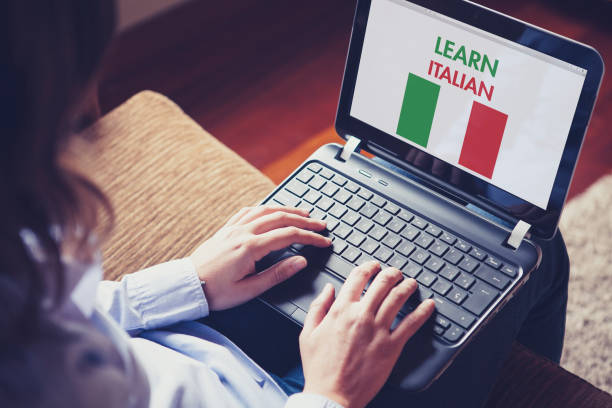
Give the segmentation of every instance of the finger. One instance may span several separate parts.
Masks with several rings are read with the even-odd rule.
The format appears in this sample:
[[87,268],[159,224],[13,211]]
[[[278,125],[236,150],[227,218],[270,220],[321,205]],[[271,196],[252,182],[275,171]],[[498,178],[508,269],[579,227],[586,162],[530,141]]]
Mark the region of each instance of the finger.
[[367,290],[361,301],[366,309],[370,312],[376,314],[380,306],[389,293],[402,277],[401,272],[396,268],[387,268],[377,274],[372,283]]
[[309,230],[320,231],[326,228],[326,222],[319,220],[306,217],[287,212],[277,211],[272,213],[262,216],[245,225],[254,234],[261,234],[275,229],[292,226]]
[[433,300],[428,299],[423,302],[412,312],[405,317],[391,334],[393,340],[398,342],[403,345],[407,342],[426,321],[432,314],[435,309],[435,304]]
[[385,327],[390,327],[392,323],[402,307],[410,297],[416,290],[418,286],[417,282],[411,278],[409,279],[405,279],[392,289],[383,301],[378,311],[377,318]]
[[252,240],[250,251],[251,250],[256,262],[272,251],[281,249],[295,243],[320,247],[327,247],[331,245],[332,240],[317,233],[291,226],[277,229],[255,236]]
[[243,225],[263,216],[276,212],[283,212],[290,213],[307,217],[309,216],[309,212],[306,210],[293,207],[280,206],[266,205],[260,205],[262,206],[253,207],[248,211],[243,214],[236,222],[237,225]]
[[303,328],[304,332],[310,332],[319,325],[330,309],[334,301],[334,287],[328,282],[323,289],[311,304],[304,322],[304,326]]
[[227,226],[235,225],[237,221],[241,218],[249,211],[253,209],[253,207],[242,207],[237,213],[230,217],[226,223],[224,224]]
[[380,271],[380,264],[376,261],[371,261],[360,265],[352,270],[339,292],[338,297],[339,303],[358,301],[367,283],[374,274]]
[[238,282],[237,289],[238,293],[245,294],[247,299],[251,299],[261,294],[272,287],[284,281],[294,275],[308,265],[306,259],[301,256],[293,256],[273,265],[260,273],[245,278]]

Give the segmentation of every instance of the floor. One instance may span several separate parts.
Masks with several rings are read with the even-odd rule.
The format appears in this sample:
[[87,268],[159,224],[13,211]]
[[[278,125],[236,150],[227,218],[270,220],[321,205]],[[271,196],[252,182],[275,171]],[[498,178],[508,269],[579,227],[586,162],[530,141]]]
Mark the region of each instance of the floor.
[[[278,183],[297,165],[321,144],[340,140],[332,129],[354,10],[354,0],[294,2],[267,0],[265,8],[256,0],[237,0],[230,2],[208,2],[195,0],[122,33],[109,54],[100,87],[100,100],[103,111],[108,111],[139,90],[150,89],[163,93],[180,105],[186,112],[211,133]],[[497,0],[482,0],[483,4],[534,24],[594,46],[600,51],[608,65],[612,64],[612,3],[606,0],[564,1],[554,0],[504,2]],[[612,140],[608,131],[612,109],[612,79],[605,77],[570,191],[570,198],[583,191],[600,176],[612,170]]]

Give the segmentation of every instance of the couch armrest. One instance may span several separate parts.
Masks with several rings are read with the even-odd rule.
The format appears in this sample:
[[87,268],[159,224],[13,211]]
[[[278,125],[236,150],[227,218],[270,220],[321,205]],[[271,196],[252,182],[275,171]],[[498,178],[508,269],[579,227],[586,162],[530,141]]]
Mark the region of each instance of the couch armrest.
[[221,227],[228,217],[244,206],[252,205],[263,199],[275,186],[270,180],[204,130],[172,102],[162,95],[149,91],[143,91],[106,115],[85,133],[85,139],[92,141],[92,156],[87,171],[92,179],[106,194],[114,208],[116,219],[112,233],[103,243],[105,279],[118,279],[124,274],[175,258],[187,256],[199,244]]

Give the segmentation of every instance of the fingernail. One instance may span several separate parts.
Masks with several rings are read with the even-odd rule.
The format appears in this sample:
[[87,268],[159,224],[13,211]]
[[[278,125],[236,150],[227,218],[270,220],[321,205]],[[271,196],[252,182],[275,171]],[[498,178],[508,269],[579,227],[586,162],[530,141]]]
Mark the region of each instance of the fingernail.
[[293,272],[296,272],[302,269],[307,265],[307,260],[303,257],[296,257],[292,262],[290,266]]

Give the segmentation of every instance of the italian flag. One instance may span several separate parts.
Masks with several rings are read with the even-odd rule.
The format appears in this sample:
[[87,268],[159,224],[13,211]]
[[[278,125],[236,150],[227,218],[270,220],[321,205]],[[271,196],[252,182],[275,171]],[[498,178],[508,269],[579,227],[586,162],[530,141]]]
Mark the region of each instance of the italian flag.
[[[481,103],[473,101],[471,111],[464,138],[459,159],[459,164],[487,178],[492,178],[508,117],[507,115]],[[427,147],[440,91],[440,85],[414,74],[410,73],[407,80],[402,106],[396,132],[399,135],[427,149]],[[441,121],[445,118],[436,118]]]

